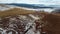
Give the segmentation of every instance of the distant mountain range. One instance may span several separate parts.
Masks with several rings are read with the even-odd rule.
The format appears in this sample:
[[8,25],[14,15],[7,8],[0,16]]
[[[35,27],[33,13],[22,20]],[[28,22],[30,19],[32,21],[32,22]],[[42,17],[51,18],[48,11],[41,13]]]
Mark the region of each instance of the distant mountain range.
[[42,4],[20,4],[12,3],[10,4],[6,4],[9,5],[13,5],[23,7],[32,8],[36,9],[37,8],[55,8],[52,6],[46,6]]

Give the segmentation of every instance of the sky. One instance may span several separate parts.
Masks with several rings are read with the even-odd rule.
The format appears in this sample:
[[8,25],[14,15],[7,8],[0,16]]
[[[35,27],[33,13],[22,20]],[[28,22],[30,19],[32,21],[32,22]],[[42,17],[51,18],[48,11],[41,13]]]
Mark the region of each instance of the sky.
[[51,5],[51,4],[54,5],[59,5],[60,4],[60,0],[0,0],[0,3],[21,3],[32,4],[40,4]]

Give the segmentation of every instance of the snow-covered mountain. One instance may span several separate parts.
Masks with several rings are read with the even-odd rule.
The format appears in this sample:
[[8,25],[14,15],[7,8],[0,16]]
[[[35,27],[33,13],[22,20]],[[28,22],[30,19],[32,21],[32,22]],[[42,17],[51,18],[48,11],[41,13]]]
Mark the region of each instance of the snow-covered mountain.
[[[37,5],[34,5],[34,4],[33,5],[29,5],[29,4],[0,4],[0,11],[9,10],[9,9],[13,9],[13,8],[20,8],[25,10],[34,10],[34,11],[41,11],[42,10],[46,11],[46,12],[50,12],[53,11],[53,9],[54,7],[47,7],[41,4],[41,5],[38,5],[38,6],[40,6],[40,7],[37,7]],[[30,6],[31,6],[31,7]],[[42,7],[41,7],[42,6]],[[30,8],[29,7],[30,7]],[[37,8],[36,7],[37,7]]]
[[0,4],[0,11],[9,10],[9,9],[18,8],[26,10],[40,10],[38,9],[29,8],[23,7],[12,5],[6,5],[2,4],[1,6]]

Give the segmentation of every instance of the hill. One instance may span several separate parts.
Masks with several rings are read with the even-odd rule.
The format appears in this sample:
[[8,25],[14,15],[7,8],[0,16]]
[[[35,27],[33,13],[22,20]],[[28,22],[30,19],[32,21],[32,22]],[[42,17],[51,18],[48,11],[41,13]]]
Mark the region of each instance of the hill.
[[12,9],[7,10],[3,11],[0,11],[0,17],[10,16],[14,15],[23,14],[35,13],[35,11],[33,10],[27,10],[19,8],[14,8]]

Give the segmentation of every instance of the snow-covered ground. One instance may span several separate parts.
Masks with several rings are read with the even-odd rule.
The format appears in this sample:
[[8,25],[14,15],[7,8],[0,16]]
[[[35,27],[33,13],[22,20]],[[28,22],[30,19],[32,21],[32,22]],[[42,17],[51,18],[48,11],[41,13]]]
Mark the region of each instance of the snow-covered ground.
[[[8,28],[4,29],[5,27],[3,28],[0,27],[0,33],[2,33],[2,34],[7,34],[6,31],[10,31],[9,34],[13,33],[10,30],[12,30],[18,34],[16,30],[14,30],[13,28],[19,27],[17,25],[20,25],[20,24],[22,25],[25,24],[26,26],[25,26],[25,29],[27,30],[29,27],[30,29],[28,31],[26,34],[35,34],[34,30],[35,31],[35,20],[38,20],[39,19],[38,15],[34,15],[34,14],[28,14],[28,16],[25,15],[18,15],[18,17],[17,18],[16,17],[8,17],[9,18],[9,22],[8,22]],[[39,32],[37,31],[37,34],[39,34]],[[32,28],[30,28],[30,26],[32,26]],[[18,19],[17,19],[18,18]],[[5,23],[5,22],[4,22]],[[7,25],[7,24],[6,25]],[[15,26],[15,27],[14,27]],[[23,26],[22,26],[23,27]],[[24,33],[24,32],[23,33]]]

